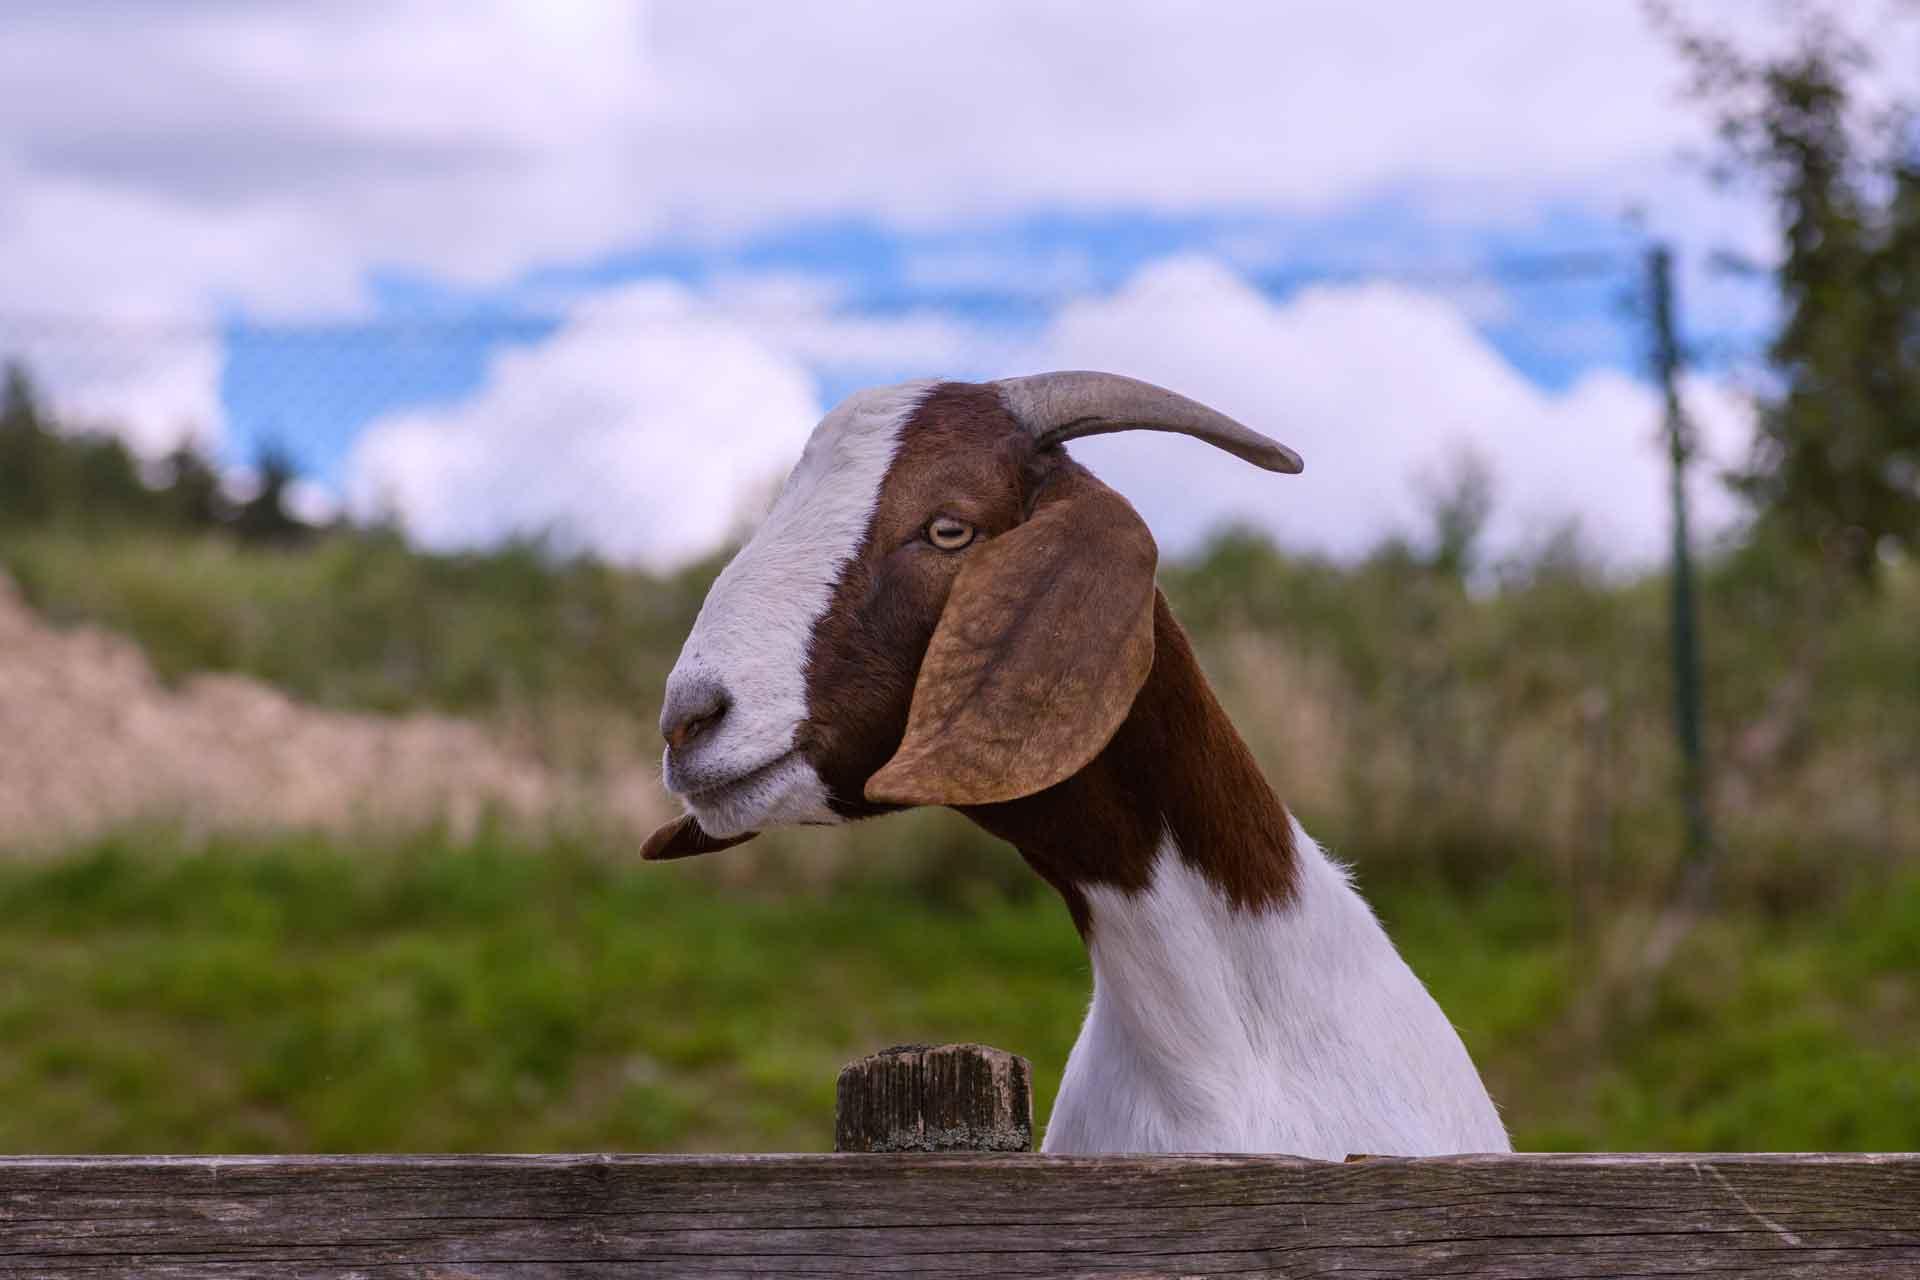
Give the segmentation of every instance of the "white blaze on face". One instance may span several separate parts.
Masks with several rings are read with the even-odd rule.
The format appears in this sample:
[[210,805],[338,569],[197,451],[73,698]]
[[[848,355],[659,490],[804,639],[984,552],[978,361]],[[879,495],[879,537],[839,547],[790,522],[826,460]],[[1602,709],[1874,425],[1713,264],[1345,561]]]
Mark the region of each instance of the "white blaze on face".
[[814,629],[827,608],[844,566],[864,540],[904,424],[935,382],[929,380],[858,392],[831,411],[817,426],[762,526],[715,580],[667,683],[668,711],[720,689],[728,708],[711,729],[665,757],[665,782],[711,836],[724,837],[779,823],[836,821],[814,767],[795,753],[795,733],[807,716],[806,664]]

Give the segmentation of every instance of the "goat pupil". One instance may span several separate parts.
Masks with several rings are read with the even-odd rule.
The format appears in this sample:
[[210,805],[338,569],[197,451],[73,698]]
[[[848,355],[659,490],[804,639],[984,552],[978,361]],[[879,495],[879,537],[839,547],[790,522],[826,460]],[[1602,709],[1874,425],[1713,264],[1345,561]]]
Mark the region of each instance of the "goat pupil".
[[972,528],[960,521],[946,518],[938,518],[932,522],[929,528],[929,538],[937,546],[943,549],[953,550],[965,545],[972,539]]

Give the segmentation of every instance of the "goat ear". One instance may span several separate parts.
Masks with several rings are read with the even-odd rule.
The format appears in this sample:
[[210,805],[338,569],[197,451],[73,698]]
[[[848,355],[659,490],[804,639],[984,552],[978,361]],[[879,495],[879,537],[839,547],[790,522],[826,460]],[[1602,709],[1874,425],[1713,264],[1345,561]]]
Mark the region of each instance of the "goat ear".
[[1127,500],[1077,467],[1058,477],[1029,520],[981,546],[958,574],[918,674],[903,741],[894,757],[865,784],[866,798],[879,804],[952,806],[997,803],[1037,793],[1075,774],[1103,750],[1127,715],[1153,664],[1156,544]]
[[729,838],[709,836],[692,816],[682,816],[658,827],[642,845],[641,856],[644,860],[671,860],[724,849],[751,840],[756,833],[752,832]]

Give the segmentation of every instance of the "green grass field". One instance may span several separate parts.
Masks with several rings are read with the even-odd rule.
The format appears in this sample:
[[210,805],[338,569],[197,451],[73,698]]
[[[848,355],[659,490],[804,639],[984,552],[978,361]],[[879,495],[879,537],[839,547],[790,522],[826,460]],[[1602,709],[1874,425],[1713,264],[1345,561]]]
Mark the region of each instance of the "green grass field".
[[[900,1040],[983,1040],[1034,1060],[1044,1118],[1088,993],[1088,963],[1060,905],[1000,864],[947,871],[978,886],[942,905],[882,867],[806,889],[761,866],[728,888],[711,863],[662,868],[617,863],[582,845],[454,847],[432,838],[350,851],[296,836],[191,849],[145,834],[0,871],[0,1150],[14,1153],[524,1150],[820,1150],[830,1144],[833,1079],[844,1060]],[[1565,908],[1548,888],[1501,879],[1470,893],[1388,883],[1365,885],[1409,957],[1463,1030],[1524,1149],[1920,1149],[1920,876],[1908,875],[1793,918],[1709,920],[1638,1007],[1598,997],[1567,939]]]
[[[1920,680],[1913,660],[1920,570],[1891,569],[1879,594],[1810,591],[1805,566],[1757,547],[1709,559],[1702,581],[1721,913],[1698,926],[1656,980],[1634,968],[1680,847],[1662,581],[1612,579],[1557,542],[1478,589],[1393,546],[1353,567],[1288,556],[1255,538],[1231,534],[1161,576],[1225,702],[1282,795],[1316,834],[1354,855],[1363,887],[1466,1037],[1524,1149],[1920,1149]],[[192,846],[155,832],[0,864],[0,1151],[807,1150],[829,1143],[833,1078],[845,1060],[901,1040],[984,1040],[1033,1059],[1044,1117],[1089,992],[1088,963],[1061,907],[1016,859],[951,815],[924,813],[822,832],[780,833],[687,866],[643,867],[592,841],[392,839],[351,845],[292,835]],[[219,538],[50,532],[0,536],[0,563],[47,620],[108,626],[137,640],[165,679],[207,670],[246,673],[326,707],[456,711],[513,722],[583,707],[643,734],[714,562],[663,580],[519,546],[480,556],[428,557],[383,534],[337,535],[297,551],[248,549]]]

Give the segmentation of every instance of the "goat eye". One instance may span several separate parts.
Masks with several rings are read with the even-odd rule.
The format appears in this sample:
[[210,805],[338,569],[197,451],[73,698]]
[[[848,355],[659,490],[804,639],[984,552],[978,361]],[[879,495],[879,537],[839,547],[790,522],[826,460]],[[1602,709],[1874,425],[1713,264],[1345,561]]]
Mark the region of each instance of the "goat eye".
[[973,540],[975,528],[963,521],[945,516],[939,516],[930,521],[926,530],[927,539],[937,548],[947,551],[954,551],[965,547]]

